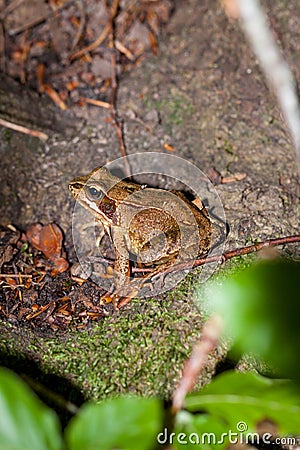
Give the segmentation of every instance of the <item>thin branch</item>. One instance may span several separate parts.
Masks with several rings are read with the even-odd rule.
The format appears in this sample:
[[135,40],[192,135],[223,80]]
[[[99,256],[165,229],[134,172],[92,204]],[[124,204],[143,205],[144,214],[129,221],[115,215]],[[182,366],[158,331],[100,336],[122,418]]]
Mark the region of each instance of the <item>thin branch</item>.
[[0,17],[0,19],[4,19],[6,16],[12,12],[23,3],[24,3],[24,0],[14,0],[1,12]]
[[[193,267],[197,267],[203,265],[207,263],[211,263],[217,261],[224,262],[234,257],[240,256],[256,252],[264,248],[282,245],[290,243],[300,242],[300,235],[298,235],[285,237],[267,240],[249,246],[238,248],[234,250],[228,251],[220,255],[216,255],[208,257],[201,258],[194,261]],[[184,268],[188,267],[187,263],[183,264],[174,265],[173,268],[176,271],[183,269],[178,266],[184,266]],[[171,273],[170,267],[166,272],[170,271]]]
[[22,377],[30,386],[33,390],[45,398],[53,402],[60,407],[74,415],[78,413],[79,409],[76,405],[59,394],[51,390],[42,384],[28,376],[24,374]]
[[[8,33],[10,36],[14,36],[26,30],[34,27],[54,16],[73,3],[74,0],[71,0],[67,2],[58,7],[54,10],[49,12],[48,13],[41,16],[35,18],[30,22],[28,24],[28,22],[24,24],[19,27],[12,30],[9,30]],[[23,3],[24,0],[23,0],[19,2],[21,3],[19,4]],[[20,5],[16,5],[15,8]]]
[[100,107],[108,109],[112,108],[110,103],[99,100],[87,98],[88,97],[82,97],[82,100],[89,104]]
[[[263,241],[249,246],[243,247],[238,248],[234,250],[228,251],[222,254],[205,257],[193,260],[192,268],[217,261],[224,262],[234,257],[240,256],[256,252],[264,248],[272,247],[292,243],[300,242],[300,235],[294,235],[281,238],[272,239]],[[171,272],[177,272],[191,267],[191,261],[188,262],[186,262],[174,265],[164,271],[164,275]],[[154,269],[142,268],[133,268],[133,272],[150,272]]]
[[115,19],[118,10],[119,4],[119,0],[114,0],[113,4],[110,10],[107,6],[107,8],[109,15],[110,24],[109,47],[113,50],[111,53],[111,112],[111,118],[115,127],[119,143],[120,150],[122,155],[124,159],[124,167],[127,177],[131,177],[131,171],[127,156],[123,130],[123,121],[118,117],[117,104],[117,93],[118,89],[117,70],[116,55],[117,51],[115,39],[114,19]]
[[0,274],[0,278],[32,278],[32,275],[28,274],[24,275],[26,274]]
[[[186,362],[181,379],[174,393],[171,410],[174,415],[183,408],[184,400],[188,392],[190,392],[194,386],[202,369],[206,366],[209,354],[216,348],[219,343],[223,327],[223,320],[218,314],[213,314],[204,325],[200,340],[194,345],[191,356]],[[233,257],[257,251],[263,248],[277,245],[281,245],[289,243],[300,242],[300,235],[268,240],[260,243],[226,252],[222,255],[208,258],[202,258],[195,261],[194,266],[200,265],[205,263],[215,261],[219,258],[224,261]],[[173,266],[173,270],[180,270],[179,266],[183,267],[185,265]]]
[[71,51],[75,50],[74,49],[77,45],[80,39],[84,29],[86,20],[86,14],[85,10],[86,10],[83,0],[77,0],[77,2],[80,12],[80,21],[78,29],[73,41],[71,48]]
[[134,54],[119,41],[120,40],[115,39],[115,45],[116,49],[125,55],[130,61],[134,61],[135,59],[135,58]]
[[5,33],[3,23],[4,22],[0,21],[0,71],[5,72],[6,63],[5,50]]
[[111,30],[111,25],[109,22],[104,28],[102,32],[98,38],[92,43],[88,46],[70,55],[70,61],[72,61],[89,52],[92,51],[98,47],[106,38],[110,32]]
[[202,369],[206,366],[209,354],[216,348],[220,340],[223,327],[223,320],[219,315],[215,314],[204,324],[201,334],[201,338],[193,347],[192,353],[190,357],[186,362],[181,379],[173,395],[172,408],[172,413],[175,414],[182,409],[186,395],[194,386]]
[[46,134],[42,132],[35,130],[30,129],[26,127],[10,122],[0,118],[0,126],[2,126],[11,129],[15,131],[21,132],[25,134],[37,137],[42,140],[45,141],[50,137]]

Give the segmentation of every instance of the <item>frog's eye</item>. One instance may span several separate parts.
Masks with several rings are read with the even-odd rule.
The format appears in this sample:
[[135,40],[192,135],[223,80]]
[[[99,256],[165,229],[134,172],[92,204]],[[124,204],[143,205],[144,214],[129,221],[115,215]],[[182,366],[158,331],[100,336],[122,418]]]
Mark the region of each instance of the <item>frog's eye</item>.
[[103,196],[103,192],[96,187],[94,186],[87,186],[86,192],[87,192],[88,197],[92,200],[100,200]]

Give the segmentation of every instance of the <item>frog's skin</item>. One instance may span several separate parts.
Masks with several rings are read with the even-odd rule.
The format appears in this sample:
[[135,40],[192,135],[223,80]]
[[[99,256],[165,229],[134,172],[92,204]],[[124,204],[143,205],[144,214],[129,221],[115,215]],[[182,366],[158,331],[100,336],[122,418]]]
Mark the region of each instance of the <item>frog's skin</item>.
[[115,277],[115,288],[119,289],[130,281],[130,254],[135,256],[140,266],[154,266],[154,273],[156,274],[173,264],[180,254],[181,259],[188,260],[205,254],[209,251],[211,244],[211,223],[206,210],[200,202],[200,208],[190,201],[180,191],[150,188],[133,182],[124,181],[113,175],[104,167],[96,168],[88,175],[78,177],[69,183],[69,188],[75,199],[93,215],[97,221],[103,225],[104,230],[109,236],[114,246],[116,257],[114,265]]

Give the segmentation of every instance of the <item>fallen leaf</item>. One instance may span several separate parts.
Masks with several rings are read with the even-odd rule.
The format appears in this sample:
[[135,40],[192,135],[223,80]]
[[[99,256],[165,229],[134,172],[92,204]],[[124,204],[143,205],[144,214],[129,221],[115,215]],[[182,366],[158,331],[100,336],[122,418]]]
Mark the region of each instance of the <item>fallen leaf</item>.
[[51,272],[51,276],[52,274],[54,276],[65,271],[69,268],[69,264],[67,260],[65,258],[61,257],[60,258],[56,258],[53,262],[54,262],[55,266]]
[[61,231],[59,227],[54,223],[43,226],[38,223],[37,224],[33,224],[28,228],[26,232],[26,236],[31,245],[35,248],[40,251],[44,254],[46,258],[53,262],[55,267],[52,271],[52,275],[57,275],[55,274],[61,273],[68,269],[69,265],[65,258],[65,253],[63,249],[63,236]]
[[149,30],[149,39],[152,51],[154,55],[157,55],[158,53],[158,43],[156,38],[153,32]]
[[38,91],[41,93],[45,92],[44,91],[44,85],[45,69],[45,65],[41,63],[39,63],[37,67],[37,75]]
[[26,238],[30,243],[33,247],[40,251],[41,251],[41,249],[39,245],[39,238],[40,232],[43,227],[40,223],[36,223],[29,226],[26,232]]
[[214,185],[218,185],[222,183],[222,176],[220,172],[218,171],[213,167],[212,167],[208,170],[207,175],[208,177],[213,184]]
[[165,149],[169,151],[175,151],[175,148],[171,145],[167,143],[165,143],[164,146]]

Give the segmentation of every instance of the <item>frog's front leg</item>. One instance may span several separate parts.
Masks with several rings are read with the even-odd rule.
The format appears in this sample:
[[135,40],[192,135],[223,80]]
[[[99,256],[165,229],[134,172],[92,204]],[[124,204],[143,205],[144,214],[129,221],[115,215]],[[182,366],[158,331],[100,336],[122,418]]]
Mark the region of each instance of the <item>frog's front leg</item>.
[[[125,305],[130,302],[132,298],[136,297],[140,290],[146,282],[148,282],[154,272],[155,275],[159,270],[153,269],[153,272],[145,278],[140,278],[136,280],[131,280],[130,276],[131,274],[131,269],[130,254],[126,242],[126,234],[122,228],[115,230],[112,241],[115,249],[114,280],[113,289],[109,294],[109,292],[101,299],[105,299],[108,302],[112,302],[115,310]],[[163,267],[170,267],[171,262],[163,264]]]
[[132,298],[136,297],[136,296],[144,286],[144,285],[149,283],[152,284],[152,278],[160,276],[160,278],[157,282],[161,288],[163,284],[165,276],[167,275],[166,271],[174,265],[174,260],[172,259],[168,261],[159,265],[158,267],[154,268],[146,275],[132,281],[126,290],[126,294],[123,288],[123,295],[119,295],[118,305],[118,309],[126,305],[130,302]]
[[128,250],[125,241],[124,235],[121,229],[114,230],[112,240],[115,252],[115,256],[113,280],[113,285],[111,289],[107,294],[102,297],[102,300],[113,303],[115,309],[117,309],[118,302],[120,298],[127,295],[127,291],[126,287],[130,284],[130,258]]
[[130,281],[130,267],[129,254],[125,255],[123,253],[119,253],[117,249],[116,252],[116,257],[114,265],[114,290],[118,290],[129,283]]

